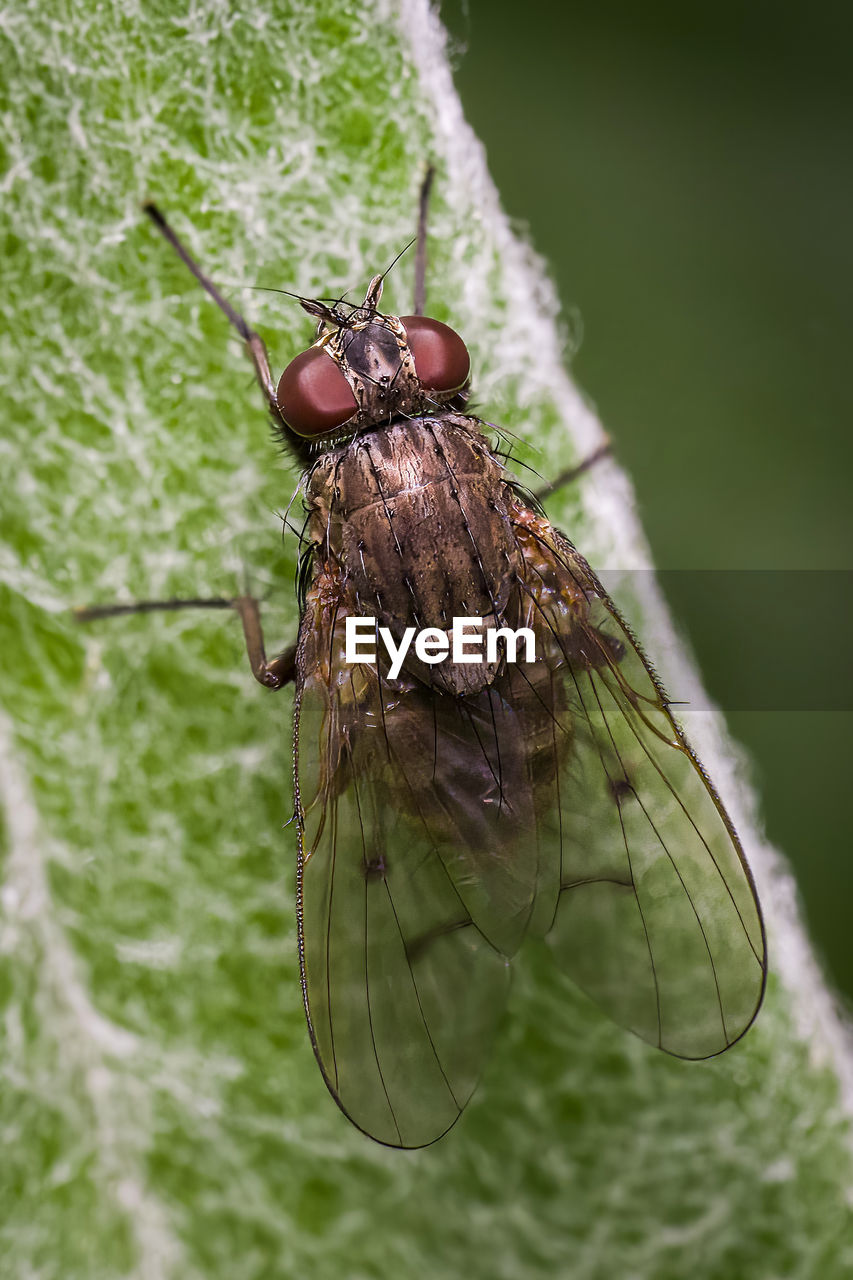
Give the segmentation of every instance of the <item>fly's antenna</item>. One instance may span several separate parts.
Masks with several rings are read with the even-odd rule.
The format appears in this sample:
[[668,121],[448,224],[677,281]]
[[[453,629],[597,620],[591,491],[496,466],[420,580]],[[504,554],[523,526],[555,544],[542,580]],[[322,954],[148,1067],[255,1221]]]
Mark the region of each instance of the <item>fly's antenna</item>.
[[395,257],[386,269],[381,274],[381,279],[384,280],[393,268],[415,243],[417,237],[413,237]]
[[413,238],[395,257],[385,270],[372,278],[368,286],[364,301],[360,310],[374,313],[378,311],[378,305],[381,297],[386,276],[407,251],[416,242]]
[[337,313],[337,308],[342,305],[355,309],[355,305],[346,301],[346,296],[311,299],[288,290],[277,287],[257,285],[243,285],[239,287],[253,291],[261,291],[272,292],[292,298],[303,304],[307,302],[313,305],[322,304],[331,304],[331,309]]

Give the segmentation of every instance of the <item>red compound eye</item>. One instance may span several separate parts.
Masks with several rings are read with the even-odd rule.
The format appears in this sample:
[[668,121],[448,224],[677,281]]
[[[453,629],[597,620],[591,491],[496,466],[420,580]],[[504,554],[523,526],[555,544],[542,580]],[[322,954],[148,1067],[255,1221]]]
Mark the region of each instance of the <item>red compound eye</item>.
[[455,391],[464,386],[468,379],[470,370],[470,357],[464,342],[457,333],[444,323],[424,316],[409,316],[400,318],[406,329],[408,344],[413,356],[418,377],[424,389],[442,392]]
[[342,425],[356,413],[358,406],[349,384],[331,356],[319,348],[312,348],[297,356],[286,368],[282,374],[277,387],[277,405],[286,423],[298,436],[311,437],[323,435]]

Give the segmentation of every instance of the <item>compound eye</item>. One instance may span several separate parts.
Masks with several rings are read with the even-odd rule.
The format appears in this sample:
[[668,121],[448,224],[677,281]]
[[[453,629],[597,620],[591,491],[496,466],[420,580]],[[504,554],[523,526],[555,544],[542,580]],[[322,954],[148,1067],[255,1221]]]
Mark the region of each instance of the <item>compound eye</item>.
[[418,378],[422,386],[427,389],[442,392],[456,391],[462,388],[468,380],[470,371],[470,357],[464,342],[458,334],[444,323],[424,316],[400,317],[407,333],[407,342],[413,357]]
[[308,438],[323,435],[339,427],[356,414],[358,406],[349,384],[332,357],[320,348],[311,348],[294,358],[281,375],[276,392],[277,405],[286,423],[297,435]]

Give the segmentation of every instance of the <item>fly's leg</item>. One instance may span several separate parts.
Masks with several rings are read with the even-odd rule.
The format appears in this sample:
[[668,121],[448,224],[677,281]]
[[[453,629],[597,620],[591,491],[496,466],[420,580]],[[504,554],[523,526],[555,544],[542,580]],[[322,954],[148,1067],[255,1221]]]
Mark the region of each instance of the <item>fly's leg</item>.
[[240,596],[231,601],[231,606],[240,616],[248,655],[252,672],[256,680],[267,688],[277,689],[294,680],[296,668],[296,655],[297,647],[295,643],[277,657],[268,662],[265,652],[259,604],[256,598],[251,596]]
[[612,452],[612,443],[606,436],[602,443],[590,454],[578,464],[564,470],[553,481],[534,491],[534,495],[538,501],[542,501],[564,486],[573,482],[604,458],[610,456]]
[[280,689],[295,679],[297,645],[293,644],[272,660],[266,659],[259,604],[255,597],[245,595],[232,598],[179,599],[164,601],[143,601],[125,605],[94,606],[74,609],[75,620],[82,622],[137,613],[197,608],[231,609],[238,613],[241,621],[252,674],[258,682],[270,689]]
[[[240,616],[252,672],[258,682],[268,688],[279,689],[294,679],[296,648],[294,644],[273,660],[266,659],[258,601],[253,596],[245,595],[232,598],[183,599],[163,601],[144,601],[126,605],[96,606],[74,610],[76,620],[82,622],[128,614],[196,608],[233,609]],[[271,413],[278,423],[282,421],[277,402],[277,389],[271,373],[268,355],[264,342],[201,269],[154,203],[147,203],[143,209],[184,264],[225,315],[242,339],[253,365],[256,377]]]
[[247,353],[252,361],[257,379],[275,421],[281,421],[277,400],[277,389],[271,373],[268,356],[264,342],[249,326],[243,316],[235,310],[214,284],[204,273],[180,240],[156,205],[147,202],[144,210],[193,275],[225,315],[244,341]]
[[415,283],[413,309],[413,315],[424,315],[426,297],[426,279],[427,259],[426,248],[428,213],[430,195],[435,173],[434,166],[430,165],[427,170],[420,190],[417,238],[415,265]]

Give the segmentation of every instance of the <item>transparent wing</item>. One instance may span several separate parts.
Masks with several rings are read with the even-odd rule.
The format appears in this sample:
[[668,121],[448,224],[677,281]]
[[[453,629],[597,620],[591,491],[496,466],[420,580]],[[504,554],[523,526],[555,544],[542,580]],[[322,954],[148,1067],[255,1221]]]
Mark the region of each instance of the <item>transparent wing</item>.
[[317,576],[308,594],[297,661],[297,750],[300,827],[299,914],[303,987],[312,1042],[329,1089],[350,1120],[376,1139],[394,1146],[425,1146],[452,1126],[475,1087],[505,1002],[508,957],[528,931],[547,933],[561,966],[616,1021],[668,1052],[695,1059],[721,1052],[744,1033],[760,1005],[765,975],[764,933],[758,904],[738,839],[713,789],[673,720],[665,696],[633,638],[583,559],[542,517],[518,505],[513,518],[520,559],[510,612],[537,635],[537,662],[508,664],[489,688],[461,698],[431,690],[408,675],[390,682],[385,668],[344,662],[345,616],[359,611],[334,565]]
[[[555,766],[537,797],[540,845],[560,849],[560,894],[549,937],[562,968],[617,1022],[666,1051],[687,1058],[702,1058],[724,1051],[747,1030],[762,1000],[766,968],[764,929],[753,884],[738,838],[720,801],[672,717],[664,692],[637,644],[585,561],[544,519],[522,509],[517,534],[526,569],[522,584],[527,620],[537,635],[536,681],[548,687],[547,704],[552,709]],[[531,678],[520,668],[515,684]]]
[[[437,694],[408,679],[387,683],[380,668],[344,662],[344,618],[354,606],[338,580],[319,578],[309,594],[300,634],[297,700],[298,799],[300,814],[299,922],[305,1003],[315,1052],[332,1095],[353,1122],[372,1137],[393,1146],[416,1147],[434,1141],[456,1121],[476,1085],[505,1002],[508,977],[506,955],[519,943],[532,912],[539,873],[535,843],[527,857],[517,857],[521,834],[533,830],[532,796],[520,742],[512,752],[502,746],[511,710],[492,689],[464,702]],[[554,899],[559,875],[553,870]]]

